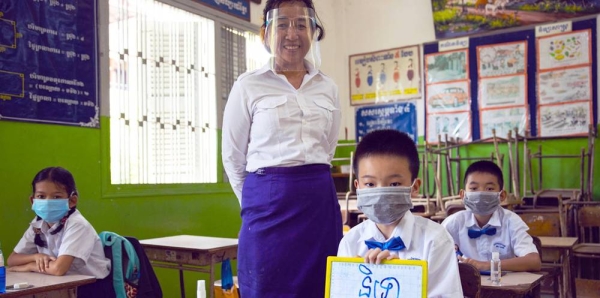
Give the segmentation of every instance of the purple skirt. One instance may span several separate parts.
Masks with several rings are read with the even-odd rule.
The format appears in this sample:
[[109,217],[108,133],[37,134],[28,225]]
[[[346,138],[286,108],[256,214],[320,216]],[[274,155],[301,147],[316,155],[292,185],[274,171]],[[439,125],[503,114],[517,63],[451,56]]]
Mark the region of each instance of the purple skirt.
[[245,298],[319,297],[324,297],[326,265],[327,256],[335,256],[342,236],[341,214],[332,177],[328,165],[317,164],[293,167],[265,168],[253,173],[249,173],[244,182],[241,214],[242,220],[238,251],[238,278],[241,296]]

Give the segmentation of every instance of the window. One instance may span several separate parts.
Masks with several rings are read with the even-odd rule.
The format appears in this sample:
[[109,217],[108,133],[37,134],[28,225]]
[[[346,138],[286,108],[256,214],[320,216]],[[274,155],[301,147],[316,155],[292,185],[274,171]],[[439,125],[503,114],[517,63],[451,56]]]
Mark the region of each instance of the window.
[[[218,140],[217,136],[218,116],[223,105],[216,97],[226,98],[233,83],[239,74],[260,66],[248,51],[257,49],[255,43],[260,43],[256,34],[153,0],[109,0],[110,134],[111,184],[164,184],[187,183],[217,183]],[[220,47],[221,63],[217,72],[215,46]],[[219,42],[215,28],[222,28]],[[223,89],[218,92],[217,86]]]

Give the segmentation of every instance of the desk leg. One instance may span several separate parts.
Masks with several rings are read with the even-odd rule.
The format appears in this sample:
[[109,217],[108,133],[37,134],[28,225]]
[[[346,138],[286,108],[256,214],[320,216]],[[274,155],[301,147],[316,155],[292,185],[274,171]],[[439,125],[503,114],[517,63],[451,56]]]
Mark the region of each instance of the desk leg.
[[214,281],[215,283],[214,274],[214,263],[211,263],[209,271],[209,282],[210,282],[209,286],[210,292],[209,296],[210,298],[214,298]]
[[568,282],[568,289],[571,293],[567,292],[567,295],[570,294],[570,297],[574,298],[578,297],[576,296],[575,277],[575,273],[574,275],[573,270],[574,264],[572,258],[573,253],[572,249],[568,249],[570,250],[567,250],[567,262],[569,267],[568,268],[567,274]]
[[179,274],[180,288],[181,298],[185,298],[185,294],[184,277],[183,270],[181,269],[179,269]]

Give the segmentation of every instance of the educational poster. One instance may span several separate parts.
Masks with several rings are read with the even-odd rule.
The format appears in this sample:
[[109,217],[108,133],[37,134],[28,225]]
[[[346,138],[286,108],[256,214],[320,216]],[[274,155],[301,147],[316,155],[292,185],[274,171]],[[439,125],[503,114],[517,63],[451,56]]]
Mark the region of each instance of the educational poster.
[[517,75],[515,76],[510,76],[487,78],[483,78],[479,80],[479,108],[482,109],[493,107],[520,105],[526,105],[526,96],[527,92],[526,79],[525,75]]
[[351,55],[349,58],[350,82],[350,91],[351,105],[359,105],[383,102],[421,98],[421,74],[419,65],[420,57],[420,53],[419,46],[405,47],[370,53]]
[[580,17],[600,13],[600,1],[594,0],[574,0],[568,1],[548,0],[452,0],[431,0],[436,39],[453,38],[481,33],[488,31],[510,28],[539,23],[554,23],[560,20]]
[[527,54],[526,41],[518,42],[481,46],[477,47],[478,73],[480,77],[488,77],[509,75],[526,74],[526,60],[525,58]]
[[427,96],[426,102],[427,104],[427,113],[431,113],[449,111],[470,111],[470,94],[469,81],[464,80],[450,83],[432,84],[428,84],[426,92]]
[[420,260],[386,260],[379,264],[368,264],[361,258],[333,257],[327,257],[327,264],[325,298],[332,298],[367,297],[388,298],[412,297],[414,298],[427,297],[427,262]]
[[585,101],[576,103],[566,104],[546,105],[538,107],[539,123],[538,135],[542,137],[583,135],[587,135],[588,131],[588,126],[592,121],[591,113],[592,109],[592,105],[590,101]]
[[443,142],[447,134],[448,139],[453,139],[462,142],[468,142],[472,141],[472,133],[470,112],[463,112],[432,114],[427,114],[427,142],[433,144],[439,143],[438,137],[440,137]]
[[591,66],[581,67],[538,72],[538,97],[538,104],[549,104],[582,100],[590,100],[592,95]]
[[463,80],[467,80],[469,77],[468,68],[468,62],[467,58],[468,54],[468,50],[459,50],[454,51],[431,54],[425,56],[426,78],[426,84],[450,81]]
[[99,97],[97,93],[97,72],[96,1],[45,1],[3,0],[0,5],[0,119],[90,127],[99,128]]
[[588,125],[593,123],[593,107],[592,103],[594,80],[592,76],[591,29],[537,37],[538,52],[537,95],[538,123],[538,137],[587,135],[588,131]]
[[591,63],[591,48],[590,39],[591,29],[547,36],[538,38],[537,42],[538,56],[538,69],[543,70],[588,64]]
[[514,131],[516,127],[520,135],[525,135],[525,131],[528,127],[528,110],[524,107],[511,107],[513,108],[493,109],[482,110],[480,114],[481,119],[486,119],[480,123],[480,138],[483,139],[494,137],[492,131],[494,128],[496,132],[496,136],[506,138],[509,131]]
[[395,129],[407,133],[417,144],[417,116],[415,104],[411,102],[403,102],[401,103],[392,103],[361,107],[357,109],[355,118],[356,122],[356,141],[358,142],[363,136],[372,131],[380,129]]

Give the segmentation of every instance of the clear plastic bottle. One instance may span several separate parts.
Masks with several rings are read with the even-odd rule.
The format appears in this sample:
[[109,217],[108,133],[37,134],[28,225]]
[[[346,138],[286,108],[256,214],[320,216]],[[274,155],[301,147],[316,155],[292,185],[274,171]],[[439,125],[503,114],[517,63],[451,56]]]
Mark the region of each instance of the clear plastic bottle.
[[198,280],[197,283],[197,298],[206,298],[207,296],[205,285],[205,280]]
[[492,252],[492,255],[490,271],[490,276],[492,283],[492,285],[496,286],[500,286],[501,284],[501,261],[499,257],[499,252]]
[[0,293],[5,293],[6,291],[6,268],[4,265],[4,259],[1,248],[0,251]]

